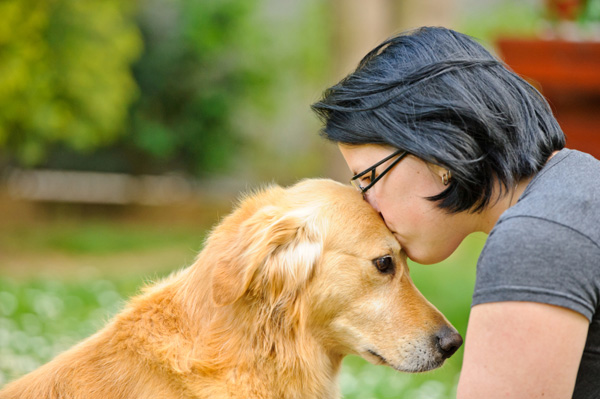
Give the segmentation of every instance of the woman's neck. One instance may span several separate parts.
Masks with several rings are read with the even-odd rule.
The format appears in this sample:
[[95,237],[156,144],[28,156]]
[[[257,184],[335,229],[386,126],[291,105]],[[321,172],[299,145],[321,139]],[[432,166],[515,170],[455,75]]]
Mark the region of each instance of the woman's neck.
[[[514,188],[508,191],[497,201],[481,213],[477,231],[480,231],[489,234],[491,230],[497,222],[500,217],[504,212],[515,204],[516,204],[528,185],[534,177],[530,177],[520,181]],[[498,184],[492,195],[494,198],[500,191],[500,186]],[[554,151],[546,161],[546,163],[559,152],[560,151]]]
[[[502,214],[516,203],[525,190],[532,178],[528,178],[523,180],[522,180],[512,189],[506,192],[502,197],[495,201],[482,212],[478,214],[480,218],[477,231],[482,231],[488,235]],[[492,195],[496,195],[500,189],[498,186]]]

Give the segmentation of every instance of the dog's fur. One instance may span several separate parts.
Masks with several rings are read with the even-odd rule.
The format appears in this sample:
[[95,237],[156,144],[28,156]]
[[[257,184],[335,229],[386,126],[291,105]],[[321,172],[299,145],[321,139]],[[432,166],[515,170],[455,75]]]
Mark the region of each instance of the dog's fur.
[[[35,371],[7,385],[0,393],[1,399],[80,398],[90,399],[137,398],[241,398],[335,398],[339,396],[336,380],[344,355],[356,353],[373,363],[387,365],[401,371],[416,372],[438,367],[463,341],[444,317],[420,294],[411,281],[401,248],[380,217],[352,188],[327,180],[307,180],[287,189],[274,186],[246,198],[233,213],[214,229],[194,264],[148,289],[136,298],[102,330]],[[393,256],[395,270],[379,271],[372,261],[386,255]],[[440,349],[442,340],[452,340],[452,349]]]

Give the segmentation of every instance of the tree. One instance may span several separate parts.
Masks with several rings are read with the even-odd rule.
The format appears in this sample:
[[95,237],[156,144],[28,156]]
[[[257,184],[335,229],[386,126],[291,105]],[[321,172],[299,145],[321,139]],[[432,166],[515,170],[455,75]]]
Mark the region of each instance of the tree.
[[252,0],[178,0],[169,2],[146,1],[139,16],[139,22],[147,48],[134,69],[142,95],[132,111],[132,130],[134,146],[150,157],[154,166],[162,161],[196,176],[226,165],[231,158],[231,154],[243,141],[231,121],[235,119],[236,105],[251,93],[254,101],[260,101],[268,87],[271,72],[268,60],[260,58],[260,37],[266,31],[251,21],[257,2]]
[[59,143],[77,150],[88,149],[112,141],[121,133],[128,116],[128,107],[139,92],[129,68],[139,55],[142,48],[141,35],[135,23],[133,2],[117,0],[50,0],[46,1],[6,0],[0,3],[2,19],[0,26],[0,148],[4,147],[21,162],[31,165],[42,161],[49,145]]

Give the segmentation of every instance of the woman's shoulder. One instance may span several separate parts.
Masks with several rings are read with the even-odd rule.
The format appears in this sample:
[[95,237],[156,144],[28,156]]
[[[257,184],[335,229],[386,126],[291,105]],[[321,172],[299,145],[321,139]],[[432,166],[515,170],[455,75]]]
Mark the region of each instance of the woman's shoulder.
[[548,227],[554,224],[564,226],[588,237],[600,247],[600,193],[600,161],[587,154],[573,150],[565,149],[552,158],[544,168],[532,180],[517,203],[506,211],[500,218],[495,228],[501,228],[506,221],[517,218],[513,223],[522,223],[525,230],[529,224],[526,218],[533,218],[549,222]]
[[521,198],[525,198],[530,194],[546,191],[555,192],[559,192],[574,188],[580,193],[587,193],[600,192],[600,184],[597,184],[600,172],[600,161],[589,154],[576,150],[565,148],[557,153],[549,159],[545,166],[535,175]]
[[473,300],[473,304],[511,300],[540,302],[569,308],[582,314],[591,320],[599,303],[600,279],[598,259],[600,259],[600,247],[592,238],[563,224],[539,218],[527,216],[516,216],[507,219],[492,230],[480,255],[477,267],[477,276]]

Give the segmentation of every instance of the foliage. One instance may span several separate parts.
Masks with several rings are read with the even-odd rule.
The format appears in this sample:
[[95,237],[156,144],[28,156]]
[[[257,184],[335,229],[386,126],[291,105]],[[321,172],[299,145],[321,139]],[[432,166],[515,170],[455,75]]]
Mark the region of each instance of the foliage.
[[[257,151],[270,151],[267,157],[259,156],[258,161],[281,154],[267,143],[298,149],[285,135],[276,136],[265,129],[275,126],[266,120],[280,114],[281,109],[299,96],[299,87],[305,90],[306,82],[324,75],[327,43],[321,39],[325,28],[322,0],[313,0],[296,4],[293,16],[281,15],[285,5],[269,4],[263,0],[141,0],[136,2],[115,0],[53,0],[46,2],[10,0],[0,3],[3,24],[0,28],[0,148],[21,164],[63,169],[76,169],[136,173],[161,173],[175,170],[198,176],[222,170],[243,155],[252,159]],[[302,103],[308,116],[308,99]],[[286,154],[280,156],[286,161],[294,162]]]
[[[581,5],[573,21],[567,21],[566,26],[561,26],[565,21],[552,9],[549,1],[515,0],[504,0],[489,8],[484,12],[476,7],[463,15],[460,30],[489,44],[500,36],[528,38],[538,37],[563,37],[568,39],[585,40],[597,40],[599,34],[600,12],[600,0],[581,0]],[[563,6],[572,7],[577,7],[577,2],[565,1]]]
[[591,24],[596,24],[600,23],[600,0],[587,0],[585,3],[584,8],[581,14],[578,19],[580,23],[584,25]]
[[0,27],[0,148],[5,147],[24,163],[33,164],[43,159],[48,144],[58,142],[79,150],[95,147],[113,140],[122,130],[127,114],[127,108],[136,94],[136,86],[129,67],[139,54],[142,46],[140,34],[132,18],[133,11],[132,2],[116,0],[59,0],[45,1],[7,0],[0,3],[1,22]]
[[[199,176],[230,168],[245,151],[258,152],[261,158],[271,159],[272,154],[265,158],[265,148],[272,139],[266,129],[250,120],[269,120],[280,112],[288,99],[285,95],[323,74],[323,50],[326,46],[318,36],[324,31],[323,25],[315,25],[315,11],[319,2],[311,1],[301,3],[291,19],[278,14],[272,17],[268,12],[284,6],[260,0],[180,0],[165,2],[146,0],[142,5],[139,22],[147,49],[133,69],[142,95],[132,111],[131,137],[127,138],[127,146],[136,150],[144,169],[161,167],[180,170]],[[292,87],[287,83],[295,78]]]
[[540,31],[544,22],[544,16],[538,4],[530,1],[512,0],[507,0],[498,3],[488,9],[483,13],[481,9],[475,9],[464,14],[460,26],[461,31],[478,39],[489,45],[499,36],[504,35],[522,37],[535,37]]
[[217,168],[225,163],[232,148],[241,144],[239,137],[232,128],[236,102],[250,93],[259,99],[269,79],[267,65],[260,66],[254,51],[260,46],[261,29],[251,24],[252,11],[256,8],[256,1],[240,0],[180,0],[169,2],[145,1],[138,20],[146,42],[146,50],[134,69],[142,95],[132,111],[132,145],[154,161],[164,161],[173,163],[190,172],[198,174],[210,167]]

